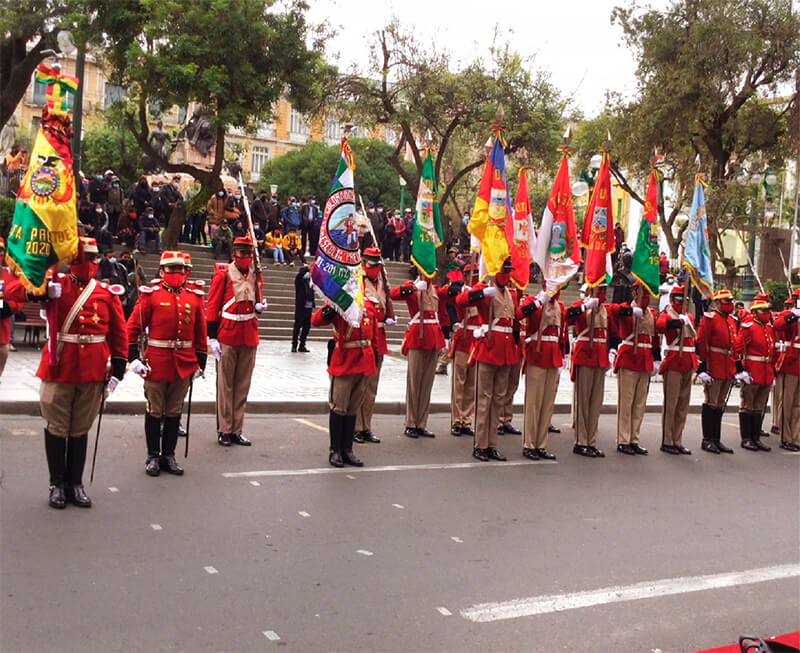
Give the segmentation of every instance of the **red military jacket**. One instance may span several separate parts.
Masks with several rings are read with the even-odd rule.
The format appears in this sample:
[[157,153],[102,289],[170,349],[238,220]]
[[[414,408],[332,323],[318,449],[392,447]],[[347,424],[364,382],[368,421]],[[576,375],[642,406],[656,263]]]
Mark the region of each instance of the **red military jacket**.
[[734,353],[734,345],[736,340],[737,324],[735,319],[715,310],[704,313],[697,330],[697,335],[695,340],[698,358],[703,362],[704,369],[712,378],[721,379],[732,379],[736,373],[736,367]]
[[365,304],[370,302],[374,313],[375,323],[375,336],[373,342],[373,346],[378,355],[385,355],[388,351],[385,328],[387,298],[386,289],[381,275],[374,281],[365,276],[364,281]]
[[[520,360],[520,351],[513,334],[519,330],[515,315],[517,307],[516,293],[510,288],[497,288],[498,292],[494,297],[478,296],[472,293],[489,287],[484,282],[474,285],[471,290],[458,295],[456,302],[464,308],[474,306],[477,310],[486,333],[480,337],[478,332],[473,333],[474,341],[471,354],[471,360],[499,366],[517,364]],[[470,299],[471,295],[477,299]]]
[[[65,383],[86,383],[101,382],[105,380],[109,358],[125,360],[127,352],[125,321],[121,302],[117,294],[125,291],[120,287],[113,292],[107,283],[91,280],[93,288],[79,310],[72,311],[78,299],[88,285],[80,282],[73,276],[60,273],[54,279],[62,285],[62,296],[56,300],[47,300],[56,303],[58,331],[62,332],[70,315],[74,314],[71,324],[57,344],[61,345],[57,363],[53,368],[49,364],[49,350],[52,338],[45,344],[36,374],[41,380]],[[121,369],[124,374],[124,362]]]
[[[256,293],[255,284],[255,271],[252,266],[245,278],[232,261],[229,266],[215,271],[210,287],[206,311],[207,326],[209,337],[218,339],[221,343],[232,346],[241,346],[256,347],[259,342],[257,315],[254,311]],[[232,275],[251,286],[253,300],[236,301],[234,294],[234,283]]]
[[658,339],[656,335],[656,313],[651,307],[643,308],[643,316],[639,319],[638,347],[634,347],[634,339],[635,319],[630,311],[633,306],[627,303],[607,305],[610,320],[616,323],[616,328],[620,342],[617,347],[618,352],[614,366],[614,370],[623,369],[645,372],[650,372],[654,369],[653,361],[660,359],[660,349]]
[[683,326],[683,352],[680,354],[680,338],[682,322],[674,310],[669,305],[658,317],[656,324],[657,333],[665,335],[665,354],[659,368],[661,374],[667,371],[686,372],[697,369],[697,356],[695,352],[694,325],[693,316],[688,315],[691,326]]
[[[447,285],[438,288],[429,282],[426,290],[421,292],[415,289],[412,281],[408,281],[403,284],[390,290],[390,296],[393,301],[402,300],[406,302],[409,313],[411,317],[404,337],[401,350],[404,356],[411,349],[437,350],[443,348],[445,344],[438,317],[440,299],[444,301],[448,290]],[[420,317],[420,300],[422,304],[422,314]],[[420,321],[422,321],[422,329],[420,334]]]
[[358,327],[354,327],[328,305],[324,306],[316,311],[311,318],[311,325],[319,327],[331,324],[335,344],[330,359],[327,370],[330,376],[343,376],[357,374],[373,375],[377,371],[373,341],[377,329],[373,305],[366,301]]
[[8,267],[2,266],[0,269],[0,345],[7,344],[10,342],[10,317],[21,310],[26,298],[25,288],[13,274]]
[[[569,325],[574,325],[577,332],[577,337],[571,359],[573,372],[575,366],[599,367],[604,368],[609,368],[608,347],[608,338],[616,333],[614,323],[609,323],[606,305],[600,305],[592,311],[582,311],[583,300],[577,300],[567,311],[567,320]],[[595,313],[594,324],[594,341],[590,347],[589,328],[592,313]]]
[[774,322],[773,327],[777,337],[784,343],[784,351],[779,353],[776,366],[776,371],[780,373],[796,376],[800,376],[800,321],[789,309],[781,313]]
[[459,321],[452,326],[451,345],[451,352],[457,352],[469,353],[473,347],[475,330],[483,323],[477,310],[474,306],[469,306],[467,298],[462,299],[462,295],[466,296],[469,290],[462,290],[456,298],[455,303],[456,314]]
[[144,356],[151,369],[147,379],[158,382],[172,382],[178,377],[182,379],[198,370],[198,354],[205,354],[207,350],[206,320],[203,313],[203,292],[197,289],[189,289],[182,287],[177,290],[163,284],[159,286],[141,286],[139,299],[128,319],[128,344],[132,351],[129,356],[141,355],[136,346],[142,330],[147,329],[148,343]]
[[562,302],[558,300],[549,301],[525,318],[523,311],[524,307],[536,301],[534,296],[525,296],[516,312],[516,317],[524,322],[527,343],[523,343],[523,350],[526,363],[535,366],[545,368],[561,368],[564,363],[564,353],[567,349],[568,341],[566,310]]
[[743,368],[749,373],[753,383],[764,385],[770,385],[774,379],[774,372],[773,367],[775,360],[775,335],[771,324],[764,325],[754,319],[742,323],[734,345],[735,354],[741,359]]

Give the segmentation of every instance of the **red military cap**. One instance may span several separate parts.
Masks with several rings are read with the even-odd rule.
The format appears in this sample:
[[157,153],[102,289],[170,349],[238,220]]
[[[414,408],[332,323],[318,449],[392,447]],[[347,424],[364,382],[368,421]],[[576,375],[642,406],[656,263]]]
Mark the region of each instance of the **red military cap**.
[[186,266],[186,260],[183,252],[175,250],[165,250],[162,254],[160,259],[159,266],[181,265],[182,266]]
[[713,293],[712,299],[715,301],[724,300],[732,300],[733,296],[730,290],[726,289],[719,289]]
[[249,234],[245,234],[247,235],[236,237],[233,242],[233,247],[248,247],[252,248],[253,244],[252,240]]
[[685,287],[683,284],[680,284],[676,283],[672,288],[670,291],[670,295],[683,295]]
[[382,258],[382,254],[381,250],[377,247],[369,247],[364,250],[363,255],[364,258],[374,259],[381,260]]
[[770,304],[766,300],[762,299],[754,299],[750,307],[750,311],[765,310],[770,310]]

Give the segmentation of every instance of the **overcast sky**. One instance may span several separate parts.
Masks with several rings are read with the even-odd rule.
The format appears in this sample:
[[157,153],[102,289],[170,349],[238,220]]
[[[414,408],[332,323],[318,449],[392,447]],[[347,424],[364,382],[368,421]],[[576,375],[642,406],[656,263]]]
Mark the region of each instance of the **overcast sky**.
[[[620,27],[610,24],[610,14],[615,5],[628,5],[628,0],[561,0],[557,2],[494,0],[311,0],[310,19],[314,22],[324,22],[338,29],[338,36],[328,45],[328,52],[340,54],[339,66],[345,68],[354,63],[365,70],[369,57],[369,38],[395,15],[405,26],[414,26],[420,37],[427,37],[452,53],[453,59],[467,61],[477,53],[486,51],[496,23],[514,50],[524,55],[535,55],[535,66],[550,72],[552,82],[589,117],[595,115],[602,106],[607,88],[630,96],[635,90],[635,63],[631,52],[622,43]],[[670,4],[663,0],[653,0],[652,6],[662,8]]]

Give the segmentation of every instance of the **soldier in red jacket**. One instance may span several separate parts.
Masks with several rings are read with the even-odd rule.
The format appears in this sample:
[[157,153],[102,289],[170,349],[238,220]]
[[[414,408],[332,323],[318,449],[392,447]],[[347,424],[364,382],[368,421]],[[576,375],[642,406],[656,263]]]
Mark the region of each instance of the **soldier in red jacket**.
[[629,455],[647,455],[648,451],[639,443],[641,425],[644,415],[651,376],[658,373],[660,362],[660,345],[655,333],[656,313],[649,305],[651,295],[642,283],[637,280],[632,287],[633,300],[629,303],[607,305],[609,319],[617,325],[618,337],[614,339],[614,346],[609,352],[609,359],[618,379],[617,442],[617,451]]
[[477,362],[476,381],[477,392],[475,420],[475,432],[473,456],[480,461],[496,460],[503,461],[507,459],[497,450],[497,428],[507,395],[512,367],[519,361],[519,349],[513,337],[513,331],[519,326],[515,323],[516,295],[508,286],[512,269],[511,260],[507,259],[490,284],[480,283],[459,298],[462,308],[473,306],[477,308],[483,326],[473,334],[476,340],[471,355],[471,360]]
[[266,310],[266,303],[262,297],[253,258],[254,254],[252,242],[248,234],[233,241],[233,261],[223,268],[216,271],[211,282],[206,312],[209,349],[217,361],[217,385],[216,402],[218,442],[221,446],[229,446],[233,443],[245,446],[251,446],[251,441],[242,435],[245,408],[255,365],[257,347],[259,342],[257,315]]
[[342,467],[346,464],[360,467],[364,464],[352,451],[356,419],[356,412],[363,401],[367,386],[367,379],[376,373],[375,351],[373,345],[377,329],[372,302],[366,302],[359,321],[349,323],[328,303],[313,314],[311,320],[312,326],[319,327],[330,325],[333,330],[333,338],[329,343],[328,373],[331,379],[331,387],[329,395],[330,414],[329,419],[330,445],[329,462],[333,467]]
[[565,307],[559,300],[560,291],[550,298],[544,290],[537,297],[527,296],[522,300],[516,313],[518,320],[525,320],[524,329],[527,336],[523,342],[525,389],[523,437],[523,456],[533,460],[544,459],[553,460],[557,457],[546,449],[559,377],[564,365],[564,356],[568,348]]
[[[41,413],[47,423],[45,430],[45,448],[50,475],[50,489],[49,504],[55,508],[64,508],[67,500],[80,507],[90,507],[92,503],[81,484],[87,449],[87,433],[99,411],[105,387],[112,393],[124,375],[126,346],[125,323],[120,297],[125,292],[121,286],[110,286],[93,278],[98,269],[99,253],[94,238],[80,238],[78,258],[70,264],[69,274],[58,274],[48,284],[47,297],[56,304],[49,309],[57,312],[58,331],[55,339],[50,338],[44,348],[36,375],[41,379],[40,398]],[[55,365],[50,366],[50,344],[56,340]],[[111,376],[106,385],[109,357],[111,361]]]
[[596,447],[596,442],[599,416],[604,394],[605,372],[609,367],[608,344],[609,335],[614,333],[614,325],[609,323],[607,311],[603,303],[606,297],[606,285],[603,283],[592,289],[587,289],[587,295],[584,301],[577,300],[567,311],[568,324],[576,326],[577,336],[571,359],[571,377],[574,382],[574,399],[576,442],[572,453],[588,457],[605,457],[604,452]]
[[[781,428],[783,392],[783,377],[778,371],[776,362],[776,375],[775,382],[772,389],[772,404],[771,417],[772,425],[769,433],[779,435],[782,430]],[[783,329],[778,329],[777,324],[777,319],[784,315],[789,314],[794,306],[794,295],[790,293],[788,297],[784,300],[783,311],[773,313],[773,326],[775,331],[776,341],[776,352],[777,360],[780,361],[781,355],[786,349],[786,343],[783,336]]]
[[795,289],[788,301],[791,301],[790,308],[784,310],[774,322],[774,328],[782,343],[776,366],[776,387],[780,387],[782,391],[780,415],[776,417],[780,430],[781,439],[780,448],[794,452],[800,451],[800,289]]
[[0,376],[2,376],[10,347],[10,317],[21,310],[26,298],[26,293],[24,287],[5,264],[5,240],[0,236]]
[[[453,360],[451,384],[451,434],[457,437],[464,436],[475,437],[472,423],[475,405],[475,366],[469,364],[469,356],[475,341],[474,333],[483,324],[476,307],[468,305],[467,293],[472,289],[465,286],[456,298],[455,307],[458,320],[452,327],[450,354]],[[472,286],[478,283],[479,267],[468,264],[464,269]]]
[[390,290],[390,296],[393,301],[405,300],[411,317],[403,340],[401,352],[408,357],[406,395],[405,435],[411,438],[436,436],[426,428],[430,407],[430,398],[434,377],[438,353],[445,345],[438,318],[439,302],[447,295],[449,288],[445,286],[438,288],[416,271],[416,267],[412,265],[409,272],[416,278]]
[[[519,321],[516,321],[513,336],[520,350],[519,360],[512,368],[509,374],[509,383],[502,410],[500,412],[500,421],[497,427],[498,435],[521,435],[522,431],[513,426],[512,422],[513,416],[513,399],[519,386],[523,363],[524,355],[521,340],[521,326]],[[518,306],[524,295],[523,291],[517,288],[510,288],[511,292],[515,294],[515,303]]]
[[376,247],[370,247],[365,249],[363,256],[362,265],[364,272],[364,299],[371,304],[374,312],[375,326],[375,335],[373,342],[376,360],[376,373],[367,377],[364,398],[356,412],[356,419],[354,441],[361,443],[367,442],[380,443],[380,439],[371,432],[371,423],[381,370],[384,357],[388,352],[385,327],[397,324],[392,312],[392,316],[387,315],[388,299],[388,289],[385,284],[381,271],[383,264],[381,250]]
[[705,451],[717,454],[722,452],[733,454],[733,450],[721,442],[721,433],[722,419],[736,372],[734,350],[737,328],[737,321],[733,316],[734,310],[733,295],[728,289],[720,289],[713,293],[714,309],[703,314],[697,330],[696,347],[698,359],[698,378],[704,386],[704,402],[702,406],[701,418],[703,438],[701,448]]
[[738,359],[736,363],[739,378],[744,385],[741,390],[741,397],[739,417],[742,442],[742,448],[752,451],[771,451],[770,447],[760,441],[762,423],[770,390],[774,379],[775,347],[775,336],[771,322],[770,304],[764,300],[754,300],[750,307],[752,318],[743,322],[735,340],[734,351]]
[[[141,286],[139,298],[128,320],[128,356],[131,371],[144,377],[144,390],[147,403],[145,418],[145,433],[148,453],[145,468],[147,475],[158,476],[160,469],[179,476],[185,472],[177,463],[174,456],[182,405],[190,384],[205,368],[207,355],[206,322],[203,310],[203,291],[196,289],[189,290],[185,286],[188,271],[185,265],[185,253],[178,251],[164,251],[161,256],[159,270],[160,286]],[[147,330],[147,346],[144,352],[140,351],[139,337]],[[164,418],[163,437],[161,431],[161,419]]]
[[665,354],[659,368],[659,373],[663,375],[662,438],[661,451],[675,455],[681,454],[690,455],[691,451],[681,443],[691,396],[692,375],[697,366],[697,358],[695,350],[695,331],[693,317],[685,313],[683,300],[684,286],[676,283],[670,291],[669,303],[657,320],[656,329],[659,334],[664,334],[666,344],[664,348]]

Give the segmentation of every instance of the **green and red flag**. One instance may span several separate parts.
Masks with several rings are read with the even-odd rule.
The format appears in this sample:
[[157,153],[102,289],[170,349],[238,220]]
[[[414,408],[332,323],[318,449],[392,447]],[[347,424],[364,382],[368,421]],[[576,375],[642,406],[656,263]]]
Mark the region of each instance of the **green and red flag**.
[[658,206],[658,172],[652,167],[650,174],[646,191],[644,209],[632,260],[631,274],[638,279],[652,296],[658,296],[660,283],[659,264],[659,238],[657,214]]
[[581,237],[581,244],[585,249],[584,269],[585,281],[589,287],[594,287],[602,283],[609,283],[608,273],[610,256],[615,250],[609,162],[607,152],[603,151],[602,159],[585,217]]
[[443,240],[436,184],[431,149],[426,149],[417,198],[415,219],[413,224],[410,251],[411,260],[423,276],[429,279],[436,275],[436,249],[443,244]]

